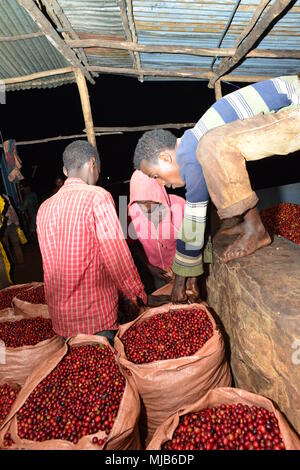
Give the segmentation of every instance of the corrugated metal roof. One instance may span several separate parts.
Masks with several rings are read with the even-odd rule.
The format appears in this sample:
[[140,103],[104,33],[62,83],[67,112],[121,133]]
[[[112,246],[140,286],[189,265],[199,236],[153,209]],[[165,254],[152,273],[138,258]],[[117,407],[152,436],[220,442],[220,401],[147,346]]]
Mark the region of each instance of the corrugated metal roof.
[[[177,45],[204,48],[216,47],[234,7],[236,0],[176,0],[160,1],[132,0],[133,14],[139,43],[146,45]],[[125,34],[117,1],[109,0],[57,0],[76,31],[91,34],[97,34],[103,38],[125,39]],[[300,49],[300,0],[296,4],[275,26],[264,40],[260,43],[259,48],[286,49]],[[212,57],[198,57],[190,55],[147,53],[140,53],[142,69],[159,69],[179,71],[200,71],[209,70],[212,61]],[[273,76],[295,73],[300,67],[300,59],[275,59],[253,58],[247,59],[231,73],[241,75],[269,75]],[[227,33],[221,47],[233,47],[236,40],[249,23],[261,0],[241,0],[240,4]],[[133,67],[132,57],[125,51],[103,49],[90,55],[88,47],[85,51],[91,65],[100,65],[110,67]],[[219,62],[217,58],[215,69]],[[144,77],[149,80],[154,77]]]
[[[171,45],[204,48],[216,48],[235,5],[236,0],[174,0],[162,1],[132,0],[133,13],[138,42],[145,45]],[[125,40],[126,36],[118,0],[57,0],[61,8],[80,38],[97,37],[109,40]],[[69,64],[51,44],[45,36],[28,40],[1,44],[0,79],[14,76],[63,67]],[[259,49],[300,49],[300,0],[296,4],[273,28],[258,46]],[[209,70],[212,62],[212,57],[199,57],[191,55],[177,54],[140,53],[141,65],[143,69],[202,72]],[[37,26],[16,0],[0,0],[0,35],[15,35],[38,31]],[[246,60],[230,73],[240,75],[266,75],[275,76],[296,73],[300,68],[300,59],[281,59],[251,58]],[[129,51],[103,48],[86,48],[85,51],[90,65],[98,65],[108,67],[133,68],[133,56]],[[230,27],[225,36],[221,46],[225,48],[233,47],[237,39],[247,26],[261,0],[241,0]],[[39,80],[35,82],[21,84],[12,88],[29,88],[33,86],[55,86],[73,79],[72,75]],[[218,57],[213,68],[219,64]]]
[[[52,45],[44,35],[40,37],[8,42],[1,42],[0,55],[0,79],[22,76],[42,71],[62,68],[70,65],[58,51]],[[39,30],[37,26],[28,14],[24,8],[20,6],[17,0],[1,0],[0,5],[0,36],[14,36],[38,32]],[[23,89],[35,87],[57,86],[74,80],[73,74],[46,78],[42,78],[38,81],[26,82],[15,85],[11,85],[6,88],[11,89]]]

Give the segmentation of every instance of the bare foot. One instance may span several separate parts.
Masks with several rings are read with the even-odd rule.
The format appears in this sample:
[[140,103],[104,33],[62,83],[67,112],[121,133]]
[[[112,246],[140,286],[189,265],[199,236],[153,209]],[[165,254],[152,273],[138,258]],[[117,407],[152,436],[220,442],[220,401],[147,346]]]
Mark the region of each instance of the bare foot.
[[242,233],[242,229],[241,224],[243,223],[243,219],[240,218],[242,217],[232,217],[234,218],[222,220],[222,224],[217,233],[219,235],[238,235]]
[[221,227],[218,232],[218,234],[223,235],[230,235],[228,236],[235,235],[239,235],[243,233],[243,223],[239,223],[231,227]]
[[263,247],[268,246],[271,242],[271,238],[266,230],[263,234],[256,232],[245,232],[241,235],[231,244],[223,251],[222,255],[222,259],[224,263],[226,263],[231,260],[247,256],[253,253],[259,249]]

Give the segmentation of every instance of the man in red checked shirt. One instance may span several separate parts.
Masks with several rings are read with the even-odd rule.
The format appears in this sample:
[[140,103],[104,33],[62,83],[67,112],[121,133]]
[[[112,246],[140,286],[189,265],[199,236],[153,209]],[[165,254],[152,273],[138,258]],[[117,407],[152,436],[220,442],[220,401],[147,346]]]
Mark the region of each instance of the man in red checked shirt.
[[[40,206],[37,217],[37,231],[43,262],[45,290],[46,299],[55,332],[66,338],[80,333],[104,335],[112,342],[118,326],[118,293],[121,292],[131,304],[137,305],[139,300],[146,304],[147,297],[123,235],[112,197],[107,191],[100,187],[95,186],[100,174],[100,160],[96,149],[86,141],[75,141],[66,147],[63,156],[64,172],[67,178],[62,188]],[[169,299],[160,297],[156,303],[163,303]]]

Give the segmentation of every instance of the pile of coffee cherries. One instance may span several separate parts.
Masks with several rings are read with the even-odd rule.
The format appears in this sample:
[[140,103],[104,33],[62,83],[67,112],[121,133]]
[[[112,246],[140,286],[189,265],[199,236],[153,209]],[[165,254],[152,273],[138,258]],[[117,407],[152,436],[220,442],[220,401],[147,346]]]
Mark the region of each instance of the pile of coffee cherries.
[[[20,438],[35,441],[44,441],[54,439],[63,439],[76,444],[80,438],[102,431],[108,436],[114,424],[125,389],[125,378],[121,373],[115,360],[115,356],[107,346],[97,344],[72,347],[68,353],[55,368],[33,391],[17,414],[18,434]],[[91,442],[102,446],[107,438],[99,439],[95,436],[91,436]]]
[[162,447],[163,450],[284,450],[285,446],[283,442],[276,416],[271,412],[262,407],[244,405],[240,403],[229,405],[224,404],[217,407],[209,408],[204,409],[198,412],[191,413],[181,416],[179,424],[174,432],[172,440],[167,441]]
[[55,333],[52,328],[52,324],[51,320],[40,317],[37,317],[32,319],[24,319],[4,322],[0,324],[0,338],[4,343],[6,347],[15,348],[31,345],[35,345],[40,342],[53,337]]
[[44,287],[42,284],[41,286],[35,287],[22,292],[16,296],[17,299],[28,302],[34,304],[46,304]]
[[0,290],[0,310],[11,307],[13,298],[17,296],[19,294],[28,290],[31,286],[29,285],[24,285],[26,286],[19,287],[5,288],[7,289]]
[[300,205],[289,203],[282,203],[278,205],[261,211],[261,218],[267,229],[275,234],[279,235],[286,238],[290,240],[300,246]]
[[9,412],[18,394],[18,390],[13,388],[10,385],[6,384],[2,384],[4,385],[0,385],[0,425],[1,425]]
[[205,311],[197,308],[192,308],[188,310],[184,309],[173,310],[165,313],[158,314],[149,319],[144,320],[134,325],[127,330],[121,338],[125,351],[128,360],[136,364],[142,364],[160,360],[175,359],[182,357],[190,356],[196,353],[213,335],[213,326]]

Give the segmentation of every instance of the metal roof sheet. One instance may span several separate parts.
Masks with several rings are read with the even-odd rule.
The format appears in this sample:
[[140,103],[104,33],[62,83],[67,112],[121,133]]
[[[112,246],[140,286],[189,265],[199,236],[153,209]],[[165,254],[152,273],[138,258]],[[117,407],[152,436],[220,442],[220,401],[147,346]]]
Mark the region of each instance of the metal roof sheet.
[[[133,14],[138,43],[145,45],[171,45],[204,48],[216,48],[237,0],[172,0],[164,1],[132,0]],[[118,0],[57,0],[65,15],[80,38],[98,37],[103,39],[125,41],[126,37]],[[21,41],[1,43],[0,60],[0,79],[64,67],[70,65],[43,35],[42,37]],[[258,49],[273,49],[300,50],[300,0],[298,0],[292,9],[277,23],[260,43]],[[210,69],[213,58],[182,54],[150,53],[139,53],[142,69],[203,72]],[[38,27],[24,9],[18,4],[17,0],[0,0],[0,35],[5,36],[25,34],[38,31]],[[300,69],[300,59],[249,58],[245,60],[230,73],[240,75],[268,75],[272,76],[292,74]],[[86,48],[85,52],[90,66],[97,65],[106,67],[133,68],[133,54],[125,50],[98,48]],[[225,48],[233,47],[237,39],[247,26],[261,0],[241,0],[221,46]],[[73,80],[73,74],[63,76],[51,77],[11,86],[12,89],[30,88],[34,86],[56,86]],[[218,57],[213,68],[219,64]],[[268,8],[276,0],[271,0]],[[144,79],[155,79],[153,76]]]
[[[0,79],[29,75],[36,72],[61,68],[70,65],[58,51],[52,45],[44,35],[40,37],[8,42],[1,42],[0,55]],[[17,0],[1,0],[0,5],[0,36],[14,36],[38,32],[39,30],[37,26],[28,14],[24,8],[20,6]],[[52,87],[74,80],[73,74],[69,74],[62,76],[41,78],[37,81],[26,82],[15,85],[9,85],[7,89],[23,89],[35,87]]]

